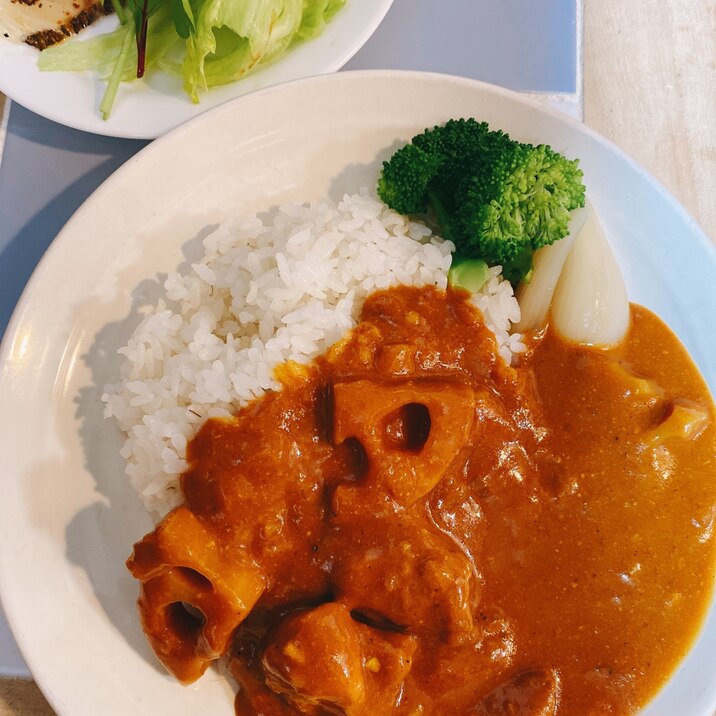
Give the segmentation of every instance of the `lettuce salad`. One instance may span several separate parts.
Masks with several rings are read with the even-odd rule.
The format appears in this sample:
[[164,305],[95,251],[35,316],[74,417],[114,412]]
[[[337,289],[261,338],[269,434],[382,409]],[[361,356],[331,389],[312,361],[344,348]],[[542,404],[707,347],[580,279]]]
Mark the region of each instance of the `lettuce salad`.
[[151,69],[181,74],[185,91],[194,102],[198,102],[201,90],[240,79],[261,65],[268,64],[285,53],[291,45],[317,37],[347,0],[111,0],[120,23],[116,31],[86,40],[75,40],[43,50],[38,64],[41,70],[94,71],[107,79],[107,87],[99,107],[105,120],[109,117],[120,84],[142,76]]

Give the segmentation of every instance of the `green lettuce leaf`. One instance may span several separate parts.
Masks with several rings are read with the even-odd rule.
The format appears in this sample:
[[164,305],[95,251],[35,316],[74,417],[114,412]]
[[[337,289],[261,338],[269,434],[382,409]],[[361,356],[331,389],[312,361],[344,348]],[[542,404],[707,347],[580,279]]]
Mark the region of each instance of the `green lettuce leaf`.
[[247,0],[243,4],[237,0],[205,0],[198,14],[196,31],[187,41],[187,50],[182,69],[185,89],[193,101],[197,101],[201,90],[240,79],[260,65],[267,65],[282,56],[293,44],[314,38],[323,32],[327,24],[347,0]]
[[[48,48],[40,53],[38,65],[41,70],[52,71],[95,71],[103,78],[107,80],[116,70],[117,61],[122,54],[123,44],[127,35],[135,36],[134,21],[119,25],[114,31],[85,40],[77,38]],[[166,4],[159,7],[148,26],[147,45],[147,68],[158,66],[164,57],[177,43],[179,39],[173,25],[170,6]],[[137,55],[136,43],[132,43],[122,58],[121,81],[126,82],[136,79]]]
[[302,23],[296,38],[297,41],[301,41],[313,39],[322,33],[335,14],[345,5],[346,0],[306,0],[304,4],[305,5]]
[[303,0],[204,0],[196,18],[196,31],[187,39],[187,51],[183,66],[184,86],[193,101],[198,101],[198,92],[208,87],[238,79],[250,71],[267,56],[285,52],[300,27],[303,13]]
[[[347,0],[150,0],[151,11],[148,23],[145,71],[155,68],[182,75],[185,90],[193,101],[198,102],[200,92],[210,87],[236,81],[261,65],[268,64],[283,55],[292,45],[318,36]],[[115,31],[87,40],[76,39],[47,49],[40,54],[39,65],[41,70],[82,71],[96,71],[109,82],[101,106],[102,113],[108,117],[120,83],[135,80],[137,68],[136,29],[138,0],[112,0],[122,23]]]

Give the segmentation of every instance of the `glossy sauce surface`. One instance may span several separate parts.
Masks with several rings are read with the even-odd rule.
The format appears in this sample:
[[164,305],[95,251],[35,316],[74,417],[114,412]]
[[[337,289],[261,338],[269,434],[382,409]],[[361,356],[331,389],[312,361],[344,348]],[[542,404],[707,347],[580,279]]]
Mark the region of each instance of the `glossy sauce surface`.
[[240,683],[237,714],[346,714],[353,716],[392,714],[522,714],[530,716],[632,713],[655,693],[692,642],[712,591],[715,556],[713,529],[716,518],[716,443],[713,406],[705,386],[675,336],[650,312],[633,306],[631,334],[610,352],[571,345],[551,333],[535,337],[516,370],[497,361],[493,338],[462,294],[400,287],[376,294],[366,301],[360,326],[311,367],[288,364],[279,369],[284,388],[251,404],[231,420],[209,420],[189,448],[190,469],[182,480],[187,502],[137,545],[128,566],[143,583],[140,607],[145,629],[160,658],[182,681],[194,681],[218,655],[231,653],[231,671]]

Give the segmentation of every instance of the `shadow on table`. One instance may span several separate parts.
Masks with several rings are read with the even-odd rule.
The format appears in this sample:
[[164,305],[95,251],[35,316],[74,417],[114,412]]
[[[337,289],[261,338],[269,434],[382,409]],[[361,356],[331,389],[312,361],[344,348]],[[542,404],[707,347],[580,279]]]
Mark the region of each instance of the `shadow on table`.
[[25,286],[43,255],[57,235],[76,210],[101,182],[116,169],[116,161],[112,159],[104,162],[90,171],[66,188],[38,211],[4,246],[0,246],[0,333],[4,330]]
[[52,147],[67,152],[112,156],[122,155],[126,158],[146,145],[146,141],[128,139],[104,136],[71,128],[40,116],[14,102],[11,107],[8,125],[8,135],[13,135],[44,147]]
[[147,143],[99,136],[68,128],[40,117],[14,102],[11,108],[3,157],[0,167],[0,334],[4,329],[25,285],[41,257],[60,230],[91,193],[111,174]]

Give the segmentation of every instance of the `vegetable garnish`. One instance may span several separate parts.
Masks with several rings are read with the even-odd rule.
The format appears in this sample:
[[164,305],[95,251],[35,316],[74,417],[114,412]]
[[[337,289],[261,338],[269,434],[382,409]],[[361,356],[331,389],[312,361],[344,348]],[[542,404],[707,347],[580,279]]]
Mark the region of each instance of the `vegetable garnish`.
[[155,68],[182,75],[185,92],[197,103],[200,92],[208,88],[238,80],[254,70],[279,58],[294,44],[314,38],[320,34],[347,0],[111,0],[121,25],[114,32],[83,41],[75,40],[48,48],[40,56],[38,63],[41,70],[80,71],[93,69],[109,81],[99,109],[106,120],[113,106],[120,83],[143,77],[148,70]]
[[481,289],[489,278],[489,270],[486,262],[480,259],[474,259],[462,258],[453,261],[448,274],[448,281],[451,286],[465,289],[467,292],[476,293]]
[[393,209],[403,214],[420,214],[432,210],[444,237],[456,243],[456,256],[484,260],[489,266],[502,264],[504,276],[514,284],[528,276],[532,266],[532,255],[536,249],[551,244],[567,235],[571,211],[585,204],[585,189],[577,160],[569,160],[545,145],[536,146],[515,141],[502,131],[491,131],[487,123],[461,118],[427,130],[398,151],[384,164],[378,187],[379,196]]

